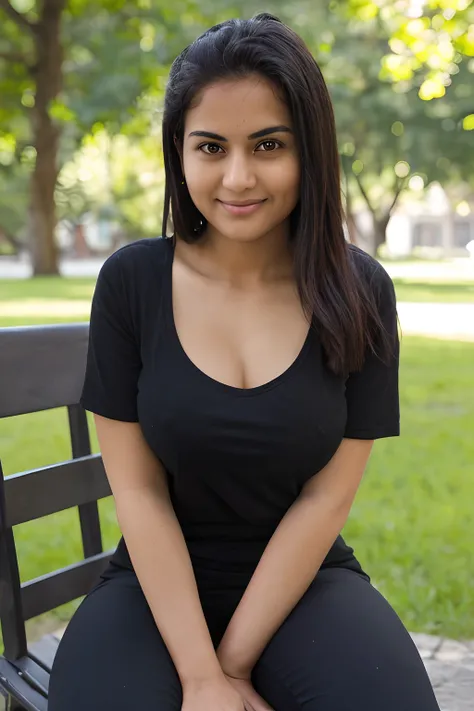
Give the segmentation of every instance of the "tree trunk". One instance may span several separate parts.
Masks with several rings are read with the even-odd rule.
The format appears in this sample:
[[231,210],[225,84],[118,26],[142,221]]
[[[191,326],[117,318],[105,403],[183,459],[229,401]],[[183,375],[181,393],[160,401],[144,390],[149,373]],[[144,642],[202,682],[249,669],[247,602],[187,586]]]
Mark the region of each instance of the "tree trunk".
[[371,243],[369,251],[372,256],[376,257],[380,246],[386,242],[386,233],[387,227],[394,209],[403,190],[406,185],[406,179],[397,179],[394,188],[393,200],[390,206],[380,215],[381,210],[374,205],[370,199],[368,193],[365,189],[359,176],[356,175],[355,177],[362,195],[372,216],[373,222],[373,227]]
[[379,248],[386,242],[386,232],[387,228],[390,218],[390,213],[385,213],[382,217],[376,218],[374,215],[373,220],[373,256],[377,256]]
[[349,186],[346,182],[346,207],[345,211],[346,215],[346,223],[350,241],[353,244],[357,246],[358,242],[358,229],[353,210],[352,203],[352,197],[349,188]]
[[31,187],[29,219],[29,235],[34,275],[58,274],[58,252],[55,240],[56,214],[54,196],[58,172],[58,153],[60,130],[53,122],[49,114],[50,103],[57,96],[61,89],[63,52],[61,43],[60,30],[61,16],[67,0],[43,0],[41,15],[35,29],[35,40],[37,61],[34,71],[36,82],[35,104],[31,111],[31,116],[34,144],[36,151],[36,163],[31,179]]

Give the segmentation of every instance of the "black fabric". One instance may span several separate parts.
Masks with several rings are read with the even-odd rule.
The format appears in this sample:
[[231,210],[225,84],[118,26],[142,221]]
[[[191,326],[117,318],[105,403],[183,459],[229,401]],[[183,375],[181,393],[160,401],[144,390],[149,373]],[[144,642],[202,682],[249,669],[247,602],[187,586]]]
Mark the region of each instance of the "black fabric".
[[[423,663],[413,642],[396,614],[379,592],[359,573],[342,569],[323,569],[269,643],[253,670],[252,681],[258,693],[277,711],[428,711],[440,711]],[[154,621],[134,572],[111,566],[96,589],[82,603],[68,627],[58,649],[50,679],[49,711],[127,711],[132,710],[181,711],[182,689],[175,667]],[[226,574],[220,574],[221,581],[208,579],[207,587],[224,591],[204,611],[216,647],[241,595],[241,584],[233,585]]]
[[[387,366],[370,353],[362,371],[343,379],[328,371],[316,329],[311,329],[298,357],[284,373],[265,384],[248,390],[228,386],[207,376],[193,364],[181,346],[173,319],[171,279],[174,250],[171,242],[163,239],[145,239],[123,247],[110,257],[101,268],[93,300],[87,370],[81,402],[86,409],[112,419],[140,422],[145,438],[167,471],[172,501],[194,561],[229,570],[242,570],[251,574],[276,527],[301,490],[305,482],[329,462],[344,437],[371,439],[399,435],[398,378],[398,351]],[[393,284],[382,266],[359,249],[349,248],[360,277],[375,294],[386,329],[396,337],[396,314]],[[345,566],[361,571],[351,549],[339,535],[322,567]],[[123,539],[114,558],[119,564],[132,567]]]

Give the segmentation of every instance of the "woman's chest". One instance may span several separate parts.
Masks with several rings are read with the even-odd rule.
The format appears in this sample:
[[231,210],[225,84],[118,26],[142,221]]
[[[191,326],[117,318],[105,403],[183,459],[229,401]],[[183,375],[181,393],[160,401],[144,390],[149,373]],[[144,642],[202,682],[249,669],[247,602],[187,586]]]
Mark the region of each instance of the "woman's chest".
[[217,280],[202,279],[175,261],[171,286],[172,296],[169,306],[171,326],[180,347],[195,367],[219,382],[238,389],[255,388],[276,378],[291,366],[302,349],[308,332],[308,323],[302,310],[299,298],[292,280],[282,279],[271,285],[238,288]]
[[311,336],[289,369],[258,387],[247,389],[234,388],[210,378],[191,363],[177,343],[164,332],[162,337],[144,353],[143,367],[139,380],[138,407],[140,421],[145,437],[156,454],[171,473],[184,470],[205,469],[215,473],[221,471],[246,472],[247,476],[265,471],[271,476],[279,472],[296,472],[302,482],[324,466],[334,454],[342,439],[346,420],[344,381],[329,373],[323,364],[317,339]]

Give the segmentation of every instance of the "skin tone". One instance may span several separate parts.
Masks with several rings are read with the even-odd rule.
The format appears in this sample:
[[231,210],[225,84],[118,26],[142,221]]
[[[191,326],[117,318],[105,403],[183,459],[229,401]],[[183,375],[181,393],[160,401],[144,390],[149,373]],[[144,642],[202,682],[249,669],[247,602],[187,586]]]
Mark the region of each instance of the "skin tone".
[[[205,235],[191,246],[178,238],[173,269],[173,306],[175,322],[182,346],[195,365],[212,378],[236,388],[253,388],[279,376],[295,360],[306,338],[309,326],[301,307],[293,274],[293,259],[289,239],[289,216],[299,201],[300,163],[289,110],[273,86],[263,78],[254,76],[244,79],[220,82],[208,87],[196,97],[186,116],[183,145],[178,146],[185,178],[192,199],[208,223]],[[241,205],[256,200],[256,205]]]

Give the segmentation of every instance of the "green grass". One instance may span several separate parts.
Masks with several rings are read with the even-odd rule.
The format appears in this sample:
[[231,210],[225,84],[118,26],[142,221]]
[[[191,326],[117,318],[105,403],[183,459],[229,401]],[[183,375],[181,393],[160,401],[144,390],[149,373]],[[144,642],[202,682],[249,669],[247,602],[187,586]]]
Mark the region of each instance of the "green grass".
[[[402,343],[401,378],[402,437],[377,441],[363,482],[344,532],[346,539],[377,586],[389,600],[410,630],[440,634],[459,639],[474,638],[474,569],[472,562],[474,479],[472,472],[474,457],[474,344],[452,342],[405,336]],[[0,456],[6,474],[63,460],[70,456],[66,413],[63,409],[0,420]],[[76,511],[69,511],[19,527],[15,532],[23,581],[76,561],[81,555],[80,534]],[[29,298],[90,301],[94,280],[45,280],[23,282],[0,282],[0,325],[45,322],[41,317],[4,318],[3,306]],[[105,543],[108,548],[116,544],[119,534],[111,499],[100,503]],[[36,632],[53,628],[69,617],[74,607],[72,603],[34,623]],[[74,319],[63,313],[57,320],[86,320]],[[99,450],[94,435],[92,448]]]
[[0,303],[3,302],[28,299],[50,299],[65,298],[69,300],[85,299],[90,300],[96,279],[90,278],[37,277],[30,279],[0,279]]
[[413,282],[406,279],[394,278],[394,283],[397,295],[397,300],[407,302],[430,302],[453,303],[474,303],[474,282],[439,283],[434,281],[430,282]]
[[353,507],[346,531],[348,542],[353,545],[376,584],[392,603],[410,629],[460,638],[474,638],[474,569],[472,562],[474,480],[472,473],[474,458],[474,367],[474,344],[440,341],[406,336],[403,340],[400,379],[402,438],[377,442],[364,480]]
[[34,279],[17,280],[11,279],[0,279],[0,326],[12,326],[42,324],[51,324],[73,321],[84,321],[89,319],[90,305],[96,279],[83,278],[39,277]]

